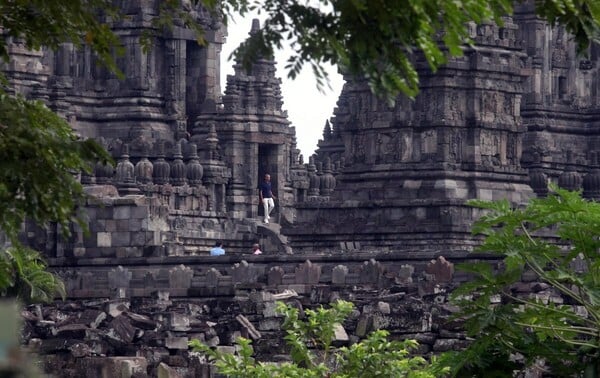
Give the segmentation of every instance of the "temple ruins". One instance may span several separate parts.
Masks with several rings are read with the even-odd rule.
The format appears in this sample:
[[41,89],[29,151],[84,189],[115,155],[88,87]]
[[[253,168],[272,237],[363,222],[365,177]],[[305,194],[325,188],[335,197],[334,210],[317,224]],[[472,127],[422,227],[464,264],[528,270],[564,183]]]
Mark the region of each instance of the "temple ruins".
[[[9,43],[10,62],[2,66],[14,92],[44,102],[70,123],[80,136],[97,140],[115,157],[116,167],[98,164],[91,175],[81,174],[81,182],[90,196],[83,210],[91,231],[87,235],[74,225],[72,239],[62,240],[59,228],[28,224],[22,235],[28,244],[44,252],[52,268],[67,284],[68,301],[26,310],[25,338],[44,355],[46,369],[74,377],[84,369],[90,377],[172,374],[201,377],[214,373],[212,366],[189,356],[187,342],[194,337],[218,348],[231,348],[236,335],[252,337],[259,357],[274,360],[284,356],[273,302],[285,298],[307,307],[340,298],[352,298],[359,309],[346,328],[353,340],[380,326],[421,341],[423,354],[465,345],[459,329],[439,327],[437,321],[451,312],[444,299],[449,289],[467,278],[454,270],[453,264],[466,260],[479,241],[469,230],[479,211],[465,204],[468,199],[507,199],[516,204],[547,194],[548,181],[572,190],[581,189],[587,198],[600,199],[600,48],[591,46],[588,59],[578,56],[568,34],[536,17],[531,2],[518,5],[502,27],[493,24],[469,25],[474,45],[433,74],[425,61],[415,57],[422,89],[414,101],[401,96],[393,106],[373,95],[364,80],[349,76],[314,156],[302,157],[296,145],[295,129],[286,116],[274,60],[258,59],[249,73],[237,64],[224,89],[220,87],[220,50],[226,38],[225,26],[200,8],[189,8],[204,29],[208,45],[199,46],[192,31],[179,26],[154,38],[148,51],[138,41],[156,11],[156,1],[121,1],[126,18],[112,25],[123,41],[125,55],[116,60],[126,79],[121,80],[99,64],[89,49],[64,44],[57,50],[28,51],[19,39]],[[262,176],[269,172],[278,198],[272,223],[264,225],[257,189]],[[207,253],[216,240],[224,241],[226,256],[211,257]],[[260,243],[263,256],[250,254],[252,243]]]

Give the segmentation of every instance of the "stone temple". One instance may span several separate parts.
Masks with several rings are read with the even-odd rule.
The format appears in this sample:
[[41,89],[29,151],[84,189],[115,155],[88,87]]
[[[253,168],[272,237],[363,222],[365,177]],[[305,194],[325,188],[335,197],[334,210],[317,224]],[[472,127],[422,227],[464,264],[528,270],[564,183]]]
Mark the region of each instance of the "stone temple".
[[[263,331],[263,339],[272,330],[266,289],[290,289],[311,303],[327,302],[334,288],[364,287],[389,288],[394,285],[412,288],[416,296],[434,294],[433,286],[453,282],[451,261],[461,260],[478,244],[469,227],[480,213],[464,203],[469,199],[507,199],[516,204],[547,193],[548,180],[568,189],[582,189],[585,197],[600,199],[600,74],[598,45],[591,47],[587,59],[577,55],[569,35],[537,18],[531,3],[519,4],[501,28],[493,24],[469,25],[474,45],[433,74],[424,60],[415,60],[421,77],[421,92],[414,101],[400,96],[393,107],[371,94],[365,81],[348,76],[330,122],[326,123],[316,153],[305,161],[296,146],[295,131],[285,113],[274,60],[257,60],[249,73],[237,64],[224,89],[220,87],[220,52],[227,33],[223,25],[200,8],[188,8],[206,30],[207,46],[197,45],[193,32],[178,26],[154,39],[151,49],[144,50],[138,40],[156,13],[158,1],[121,1],[127,19],[112,25],[123,41],[125,53],[117,62],[125,77],[122,81],[102,67],[91,52],[66,43],[57,50],[28,51],[18,39],[9,44],[10,61],[2,67],[16,93],[39,100],[64,117],[83,138],[94,138],[107,148],[118,163],[116,167],[96,165],[93,175],[80,176],[90,198],[82,210],[89,221],[89,235],[74,227],[72,240],[62,240],[58,228],[27,225],[23,236],[29,244],[45,252],[53,269],[67,282],[68,297],[80,306],[74,313],[90,316],[91,323],[55,323],[45,336],[40,336],[40,319],[50,316],[40,310],[30,337],[43,340],[43,353],[57,353],[81,344],[87,347],[79,360],[96,356],[138,356],[156,374],[158,362],[177,367],[176,352],[185,350],[188,337],[202,337],[220,346],[217,334],[205,321],[227,315],[223,307],[217,315],[209,308],[223,298],[239,297],[241,288],[251,293],[245,303],[232,305],[244,319],[231,320],[247,333]],[[278,198],[272,224],[263,224],[257,188],[264,174],[269,172]],[[101,323],[117,331],[119,340],[100,346],[88,340]],[[208,251],[217,239],[224,242],[227,256],[209,258]],[[363,314],[357,321],[356,335],[375,324],[373,318]],[[161,341],[153,346],[132,330],[145,330]],[[44,340],[50,335],[73,341],[60,347]],[[396,311],[376,302],[373,312],[381,315]],[[251,245],[260,242],[265,255],[250,256]],[[420,320],[413,333],[427,333],[432,329]],[[152,358],[140,352],[146,346],[154,348]],[[121,363],[114,359],[111,369]]]

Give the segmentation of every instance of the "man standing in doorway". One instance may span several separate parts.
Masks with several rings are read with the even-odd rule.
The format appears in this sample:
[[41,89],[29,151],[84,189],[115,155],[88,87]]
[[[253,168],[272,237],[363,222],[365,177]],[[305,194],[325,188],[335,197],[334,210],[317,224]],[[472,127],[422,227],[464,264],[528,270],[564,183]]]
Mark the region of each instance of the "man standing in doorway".
[[259,191],[260,195],[260,199],[263,205],[264,209],[264,223],[269,224],[270,214],[274,207],[274,201],[275,197],[272,191],[271,179],[269,174],[265,174],[264,180],[260,185]]

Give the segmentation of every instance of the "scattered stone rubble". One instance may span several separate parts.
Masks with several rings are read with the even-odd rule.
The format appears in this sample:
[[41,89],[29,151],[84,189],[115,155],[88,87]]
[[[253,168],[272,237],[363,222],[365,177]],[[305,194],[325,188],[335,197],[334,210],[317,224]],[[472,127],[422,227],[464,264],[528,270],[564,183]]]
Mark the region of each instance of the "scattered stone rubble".
[[[465,347],[469,342],[462,331],[460,321],[448,321],[449,316],[457,310],[447,302],[448,292],[466,277],[454,274],[454,266],[441,256],[422,267],[400,263],[398,270],[390,260],[383,264],[373,259],[344,265],[307,261],[296,266],[274,267],[255,277],[240,275],[231,285],[229,293],[188,296],[176,290],[177,296],[171,296],[169,290],[157,290],[149,296],[128,295],[133,291],[116,290],[111,298],[74,299],[48,306],[32,306],[23,311],[24,325],[24,342],[41,355],[45,370],[63,377],[80,377],[84,373],[88,377],[213,377],[216,370],[201,356],[190,351],[187,343],[194,338],[223,352],[236,353],[235,340],[240,336],[252,339],[257,359],[264,361],[284,361],[289,359],[282,337],[281,318],[275,311],[276,300],[290,303],[301,309],[325,305],[337,299],[351,300],[356,306],[348,320],[336,328],[337,346],[357,342],[375,329],[388,329],[394,339],[414,338],[421,343],[418,352],[425,355]],[[526,279],[514,287],[515,292],[533,295],[551,301],[559,301],[547,285]],[[231,268],[234,275],[242,267],[258,269],[261,264],[242,261]],[[282,283],[288,279],[279,273],[293,269],[298,283]]]

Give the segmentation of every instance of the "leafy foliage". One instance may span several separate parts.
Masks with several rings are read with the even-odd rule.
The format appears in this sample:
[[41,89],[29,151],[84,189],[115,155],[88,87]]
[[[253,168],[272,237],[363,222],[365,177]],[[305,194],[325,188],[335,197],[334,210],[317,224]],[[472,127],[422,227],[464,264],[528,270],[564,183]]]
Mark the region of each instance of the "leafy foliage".
[[7,295],[12,297],[16,297],[25,302],[48,302],[53,300],[56,294],[60,295],[64,299],[66,295],[65,287],[61,280],[46,270],[47,265],[38,252],[19,245],[8,248],[0,254],[0,287],[3,295]]
[[[495,22],[502,25],[502,17],[513,13],[513,0],[411,0],[399,2],[380,0],[189,0],[165,0],[159,2],[158,15],[153,21],[151,33],[144,34],[141,42],[148,48],[152,36],[178,25],[194,29],[199,43],[205,43],[203,26],[193,17],[192,7],[200,5],[205,11],[226,22],[235,15],[245,16],[252,9],[266,15],[264,25],[235,51],[235,56],[247,68],[260,56],[272,56],[273,51],[287,45],[291,46],[294,52],[287,63],[288,76],[294,79],[305,65],[309,65],[315,74],[319,87],[328,79],[322,63],[338,64],[345,72],[361,77],[366,77],[373,91],[393,101],[400,92],[413,97],[418,91],[418,74],[414,67],[412,57],[417,52],[423,55],[433,70],[446,62],[447,55],[460,56],[464,45],[470,43],[468,23]],[[88,45],[111,71],[119,72],[113,56],[123,51],[119,38],[110,30],[108,21],[122,20],[124,16],[111,0],[35,0],[24,2],[0,0],[0,27],[5,35],[24,38],[27,47],[36,49],[43,45],[54,49],[62,42],[71,42],[78,46]],[[537,15],[554,25],[563,25],[574,37],[580,51],[585,51],[592,40],[598,40],[600,20],[600,3],[595,0],[543,0],[534,2]],[[0,38],[0,57],[8,58],[5,41]]]
[[13,243],[17,242],[16,235],[26,216],[41,224],[52,220],[66,227],[62,228],[66,233],[75,208],[84,197],[83,192],[76,175],[80,171],[91,172],[93,162],[97,160],[110,160],[110,156],[97,144],[90,140],[80,141],[67,123],[40,102],[30,101],[0,93],[0,215],[0,228],[7,233]]
[[[462,267],[465,271],[472,273],[475,278],[452,293],[461,310],[459,316],[465,319],[467,332],[476,339],[466,352],[450,357],[456,375],[467,376],[494,372],[502,376],[510,376],[513,370],[527,366],[542,358],[554,375],[561,376],[583,373],[598,376],[600,364],[600,257],[598,253],[600,246],[600,203],[583,200],[579,193],[551,187],[553,192],[546,198],[533,199],[526,207],[513,209],[506,201],[495,202],[471,201],[472,205],[490,211],[474,225],[474,233],[486,235],[480,251],[495,254],[502,258],[502,263],[497,270],[487,263],[468,264]],[[550,296],[533,295],[526,297],[517,294],[515,284],[519,282],[523,273],[534,273],[543,282],[549,284]],[[555,301],[551,298],[564,298]]]
[[[311,67],[321,86],[328,76],[321,66],[325,62],[340,66],[344,72],[360,77],[366,77],[373,91],[393,101],[400,92],[412,97],[417,94],[419,81],[413,62],[414,53],[421,53],[434,71],[447,60],[447,55],[458,56],[462,55],[464,45],[471,43],[468,30],[468,22],[483,23],[492,21],[502,25],[502,17],[513,13],[513,0],[411,0],[399,2],[380,0],[323,0],[315,1],[293,0],[256,0],[248,1],[250,9],[256,9],[267,17],[260,31],[254,34],[236,50],[235,55],[247,68],[258,56],[271,56],[274,49],[281,49],[284,44],[289,44],[294,51],[287,64],[288,76],[294,79],[306,63]],[[535,2],[537,15],[553,24],[561,24],[574,36],[580,51],[584,51],[592,40],[598,40],[600,20],[600,3],[595,0],[546,0]]]
[[[79,141],[69,125],[40,102],[31,101],[10,94],[0,87],[0,232],[4,233],[12,247],[0,251],[0,294],[16,296],[25,301],[51,301],[56,294],[65,297],[64,285],[57,277],[46,271],[46,266],[40,254],[21,245],[17,236],[24,219],[29,218],[41,225],[51,222],[59,222],[64,234],[68,234],[70,221],[79,220],[72,215],[85,195],[75,176],[82,171],[90,172],[93,163],[97,160],[111,160],[109,155],[97,144],[92,141]],[[0,57],[7,62],[10,58],[7,46],[8,37],[21,39],[29,49],[38,49],[42,47],[57,48],[62,42],[70,42],[80,47],[86,44],[91,46],[101,62],[111,70],[118,73],[114,56],[121,51],[119,38],[103,20],[110,17],[118,18],[110,0],[53,1],[35,0],[25,2],[0,0]],[[5,84],[4,78],[0,72],[0,84]]]
[[[0,0],[0,34],[10,37],[23,39],[27,47],[31,49],[39,49],[43,46],[53,49],[57,48],[61,43],[68,42],[73,43],[77,46],[87,45],[91,46],[101,62],[113,71],[118,71],[113,53],[123,51],[120,42],[119,37],[110,30],[110,25],[104,22],[101,16],[113,18],[118,18],[118,13],[111,0],[79,0],[73,1],[41,0],[18,1]],[[0,38],[0,56],[7,61],[9,57],[5,38]]]
[[331,346],[335,335],[335,327],[343,322],[353,309],[352,303],[344,301],[336,301],[328,310],[322,307],[316,310],[305,310],[306,320],[300,320],[298,309],[280,302],[277,306],[277,311],[285,316],[282,327],[286,332],[285,340],[290,350],[292,362],[279,364],[257,362],[252,356],[253,352],[250,339],[238,338],[239,356],[213,350],[197,340],[191,340],[190,345],[196,351],[203,352],[215,361],[220,373],[229,377],[238,378],[262,377],[267,378],[302,377],[329,377],[333,378],[368,377],[403,377],[426,378],[438,377],[447,370],[436,364],[430,364],[421,357],[410,357],[410,351],[418,346],[415,340],[399,341],[391,341],[387,339],[389,333],[384,330],[375,331],[366,339],[349,347],[336,349]]
[[[12,247],[0,251],[0,294],[16,296],[25,301],[51,301],[56,294],[65,295],[64,285],[58,278],[46,271],[46,265],[39,253],[21,245],[17,237],[22,223],[29,218],[41,225],[51,221],[60,223],[64,234],[68,234],[69,222],[78,219],[73,217],[76,207],[84,198],[84,192],[75,175],[81,171],[91,172],[93,162],[97,160],[109,160],[110,156],[95,142],[78,140],[69,125],[40,102],[29,101],[0,92],[0,229],[7,237]],[[86,225],[79,220],[80,225]]]

